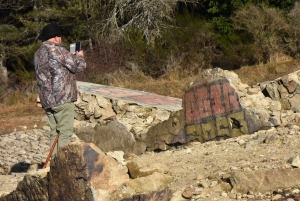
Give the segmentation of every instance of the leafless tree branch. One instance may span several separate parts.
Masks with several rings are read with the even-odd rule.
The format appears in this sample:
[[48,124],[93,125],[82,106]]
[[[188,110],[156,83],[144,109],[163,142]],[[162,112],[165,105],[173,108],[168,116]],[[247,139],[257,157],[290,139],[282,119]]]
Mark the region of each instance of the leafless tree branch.
[[105,24],[103,29],[103,33],[107,35],[114,36],[115,38],[119,38],[125,35],[129,30],[133,29],[137,29],[141,31],[143,36],[147,43],[151,43],[157,38],[161,37],[162,28],[163,29],[167,27],[165,24],[167,22],[171,22],[173,18],[174,11],[178,2],[181,2],[193,4],[199,4],[199,0],[139,0],[119,0],[121,1],[116,1],[114,7],[111,12]]

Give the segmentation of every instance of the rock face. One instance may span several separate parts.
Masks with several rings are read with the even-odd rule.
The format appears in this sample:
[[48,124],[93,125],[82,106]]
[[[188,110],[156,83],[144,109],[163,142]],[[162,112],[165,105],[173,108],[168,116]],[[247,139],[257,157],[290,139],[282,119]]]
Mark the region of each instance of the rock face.
[[85,201],[92,200],[110,201],[109,194],[116,189],[130,178],[124,168],[112,158],[104,154],[99,148],[94,145],[81,142],[75,142],[65,146],[64,146],[59,150],[57,155],[51,163],[49,190],[50,200],[67,200],[65,201],[74,200],[83,200]]
[[251,115],[249,111],[240,104],[238,95],[227,79],[223,78],[218,78],[211,80],[207,80],[190,88],[190,89],[185,92],[184,99],[185,128],[187,134],[191,139],[203,142],[214,140],[226,139],[232,137],[236,137],[240,135],[252,133],[256,131],[262,126],[256,117]]
[[280,102],[282,111],[279,113],[275,113],[271,114],[273,119],[276,120],[277,125],[279,124],[283,126],[295,123],[299,123],[300,104],[299,100],[300,96],[300,87],[299,83],[300,83],[299,77],[300,75],[300,71],[297,71],[290,74],[284,76],[273,81],[264,82],[259,84],[260,88],[266,97],[268,97],[276,101]]

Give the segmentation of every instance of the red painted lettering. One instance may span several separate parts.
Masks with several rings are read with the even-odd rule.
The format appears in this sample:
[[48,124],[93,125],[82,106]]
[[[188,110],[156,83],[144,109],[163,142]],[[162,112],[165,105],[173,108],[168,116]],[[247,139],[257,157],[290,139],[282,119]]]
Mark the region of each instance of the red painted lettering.
[[221,87],[220,83],[216,83],[215,85],[211,85],[210,88],[210,96],[212,103],[213,114],[216,115],[220,115],[224,113],[225,111],[225,109],[223,105],[222,104],[222,94]]
[[212,116],[212,114],[210,102],[208,91],[207,87],[205,86],[197,88],[198,102],[199,110],[201,119],[204,118]]
[[231,113],[235,111],[239,111],[241,108],[239,101],[238,103],[238,98],[237,94],[234,89],[235,88],[231,87],[229,82],[223,82],[224,99],[225,103],[225,108],[227,113]]
[[189,91],[189,92],[185,94],[184,98],[185,112],[185,120],[187,124],[195,123],[195,122],[199,120],[198,111],[197,112],[196,101],[194,95],[194,91]]

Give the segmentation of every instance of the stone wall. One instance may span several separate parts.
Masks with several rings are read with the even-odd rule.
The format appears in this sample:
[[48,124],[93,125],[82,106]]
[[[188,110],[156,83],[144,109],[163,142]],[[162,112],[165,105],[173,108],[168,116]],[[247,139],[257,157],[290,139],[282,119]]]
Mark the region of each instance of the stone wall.
[[268,98],[273,100],[277,102],[277,104],[273,106],[279,109],[277,110],[273,110],[270,114],[270,121],[272,125],[276,126],[280,125],[285,126],[289,124],[299,123],[300,111],[300,87],[299,82],[300,71],[297,71],[279,78],[273,81],[264,82],[259,84],[259,86],[263,94]]
[[277,80],[260,83],[252,86],[242,83],[237,74],[233,72],[217,68],[219,69],[211,69],[206,71],[203,75],[202,79],[211,80],[223,78],[230,82],[230,86],[234,88],[238,98],[241,107],[248,111],[251,116],[256,118],[260,122],[261,126],[260,129],[266,129],[278,126],[285,126],[298,123],[300,115],[300,108],[299,99],[298,99],[300,90],[299,79],[300,72],[298,71],[292,73],[276,79]]
[[[164,104],[153,106],[147,101],[142,101],[136,97],[140,101],[130,100],[124,100],[122,93],[129,93],[137,95],[144,92],[132,91],[124,91],[127,89],[113,88],[107,88],[103,89],[100,85],[93,85],[94,90],[88,90],[84,87],[88,84],[79,82],[79,97],[76,103],[76,113],[75,134],[81,139],[87,142],[91,142],[97,145],[103,151],[110,151],[121,150],[127,153],[134,153],[139,154],[149,150],[164,150],[168,149],[169,145],[181,142],[188,142],[184,135],[183,129],[184,129],[181,103],[180,99],[176,100],[180,103],[172,107]],[[157,102],[159,98],[166,100],[174,101],[174,99],[169,97],[158,96],[154,94],[147,94],[147,97]],[[106,90],[110,90],[116,92],[113,94],[101,95],[94,93],[97,87],[101,87],[101,91]]]

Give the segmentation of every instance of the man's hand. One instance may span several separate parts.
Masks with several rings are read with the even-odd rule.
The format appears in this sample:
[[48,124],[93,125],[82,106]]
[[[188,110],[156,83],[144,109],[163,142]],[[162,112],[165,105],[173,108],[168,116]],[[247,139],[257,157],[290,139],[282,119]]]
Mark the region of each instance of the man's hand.
[[81,51],[77,51],[75,54],[80,56],[84,56],[84,53],[82,49]]

